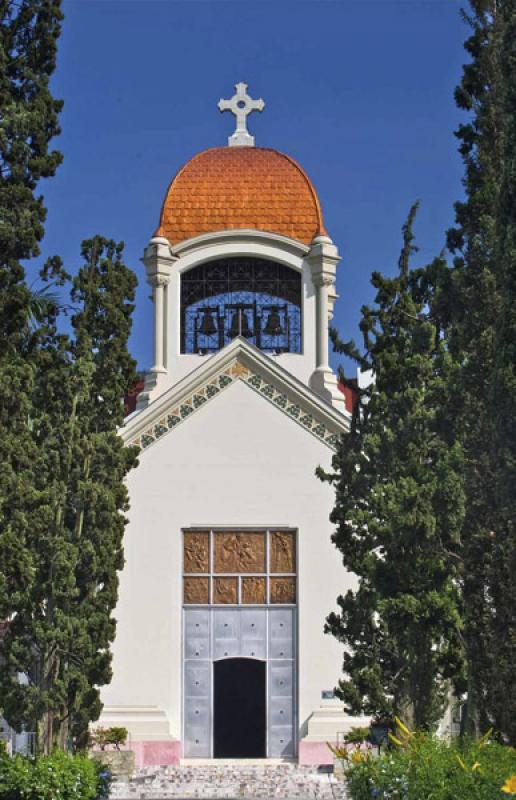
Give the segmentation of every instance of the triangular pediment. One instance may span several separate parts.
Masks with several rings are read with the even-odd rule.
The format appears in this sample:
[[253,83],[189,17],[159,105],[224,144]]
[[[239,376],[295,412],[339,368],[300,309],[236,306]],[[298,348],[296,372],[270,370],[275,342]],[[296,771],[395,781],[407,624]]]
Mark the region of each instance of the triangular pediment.
[[210,358],[182,381],[171,387],[142,411],[130,417],[121,431],[124,440],[145,450],[186,422],[193,414],[202,413],[203,406],[231,389],[239,380],[291,420],[334,451],[337,447],[339,436],[349,430],[349,416],[338,411],[321,399],[310,389],[277,364],[274,360],[239,336],[229,345]]

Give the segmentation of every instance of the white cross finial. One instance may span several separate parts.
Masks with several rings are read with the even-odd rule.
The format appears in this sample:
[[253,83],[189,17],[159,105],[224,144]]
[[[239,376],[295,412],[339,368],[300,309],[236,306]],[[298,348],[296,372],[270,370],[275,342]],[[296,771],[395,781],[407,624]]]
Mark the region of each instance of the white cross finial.
[[218,107],[221,112],[230,111],[236,116],[236,130],[228,139],[228,146],[254,146],[254,137],[249,134],[247,130],[247,116],[254,111],[262,111],[265,106],[263,99],[253,100],[247,93],[247,84],[240,82],[235,85],[236,91],[235,95],[229,100],[219,99]]

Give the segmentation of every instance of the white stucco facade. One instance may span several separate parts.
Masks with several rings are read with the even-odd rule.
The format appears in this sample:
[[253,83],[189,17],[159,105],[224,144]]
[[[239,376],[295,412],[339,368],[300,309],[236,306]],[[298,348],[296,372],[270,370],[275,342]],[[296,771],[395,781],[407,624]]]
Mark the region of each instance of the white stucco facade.
[[181,700],[182,528],[200,527],[288,527],[298,530],[298,583],[299,641],[298,658],[299,721],[302,734],[307,718],[319,704],[322,690],[334,687],[343,655],[336,641],[323,633],[324,617],[334,608],[336,595],[348,588],[337,551],[330,541],[331,526],[327,517],[333,500],[331,487],[318,481],[313,473],[318,464],[329,469],[332,451],[239,381],[141,455],[140,466],[130,475],[129,488],[133,503],[125,542],[126,566],[122,575],[118,611],[118,632],[114,650],[114,680],[102,695],[106,706],[155,706],[166,713],[170,735],[181,739]]
[[[326,616],[336,608],[336,598],[354,584],[330,538],[334,528],[328,519],[334,503],[333,488],[315,477],[317,466],[331,471],[332,458],[349,428],[350,417],[328,358],[328,324],[333,312],[338,249],[324,231],[316,194],[303,172],[299,189],[318,228],[309,244],[263,228],[224,227],[170,244],[161,227],[145,249],[143,263],[153,293],[154,360],[135,408],[121,432],[126,442],[141,447],[139,466],[127,477],[131,505],[124,543],[126,563],[121,575],[113,658],[113,682],[102,691],[104,709],[100,725],[125,725],[141,763],[169,763],[184,756],[217,756],[214,740],[214,702],[232,705],[232,692],[214,701],[216,661],[262,660],[265,716],[264,755],[298,756],[304,743],[313,763],[321,763],[330,756],[325,742],[347,727],[340,704],[328,699],[341,674],[342,647],[323,630]],[[183,306],[182,284],[186,276],[206,273],[203,265],[235,264],[239,258],[243,269],[276,270],[300,290],[294,299],[300,338],[295,347],[270,345],[259,350],[273,311],[279,321],[277,298],[293,296],[269,293],[260,316],[256,317],[257,301],[244,307],[254,313],[253,334],[235,335],[212,302],[221,303],[220,292],[205,287]],[[264,535],[264,599],[244,600],[244,568],[239,571],[234,599],[216,599],[214,592],[218,582],[214,544],[224,531]],[[183,570],[188,532],[204,532],[210,544],[207,599],[190,599],[185,588],[193,571]],[[202,309],[194,330],[194,344],[202,327],[202,313],[213,315],[208,326],[217,331],[219,347],[185,346],[186,308]],[[269,550],[282,530],[296,543],[295,570],[288,569],[282,579],[275,577]],[[216,624],[244,631],[244,620],[256,634],[263,622],[264,639],[246,650],[242,640],[217,650]],[[191,650],[187,636],[192,623],[209,637]],[[213,205],[192,191],[192,204],[181,200],[188,225],[190,207],[205,201],[208,215]],[[277,647],[270,637],[285,636],[282,619],[294,627],[286,646]],[[274,598],[272,587],[283,579],[288,585],[287,599]],[[289,306],[284,305],[281,333],[290,330]],[[279,158],[265,153],[257,157],[270,160],[273,173]],[[218,193],[218,172],[214,169],[213,192]],[[293,216],[301,232],[307,219]],[[202,697],[203,680],[210,686]]]
[[[118,624],[114,648],[113,681],[102,693],[105,706],[103,725],[114,720],[130,729],[133,740],[169,737],[181,741],[182,721],[182,530],[193,528],[289,528],[297,531],[298,543],[297,719],[299,739],[306,733],[308,717],[320,704],[322,691],[333,688],[340,672],[342,653],[338,642],[323,633],[324,619],[335,606],[336,596],[352,586],[330,537],[333,530],[328,518],[333,504],[333,489],[315,477],[316,466],[330,469],[334,450],[324,439],[346,431],[348,418],[315,397],[312,391],[263,354],[240,339],[198,367],[196,371],[128,421],[125,435],[128,442],[139,440],[173,407],[179,406],[219,376],[234,371],[238,377],[175,427],[149,443],[140,455],[140,462],[127,481],[132,504],[125,539],[126,564],[122,573],[116,617]],[[312,418],[313,431],[324,425],[323,439],[318,435],[248,383],[260,374],[263,386],[276,386],[277,396],[287,396]],[[142,709],[147,712],[148,726],[142,720]]]

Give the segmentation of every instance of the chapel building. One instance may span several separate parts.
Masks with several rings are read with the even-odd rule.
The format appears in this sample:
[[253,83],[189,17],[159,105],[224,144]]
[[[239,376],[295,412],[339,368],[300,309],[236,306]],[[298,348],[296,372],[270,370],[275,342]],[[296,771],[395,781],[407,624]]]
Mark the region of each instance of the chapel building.
[[167,189],[156,231],[145,250],[143,261],[154,299],[154,364],[121,433],[125,441],[141,447],[140,464],[128,477],[131,506],[125,536],[125,566],[121,574],[112,683],[102,691],[104,709],[100,725],[125,725],[140,764],[163,764],[198,758],[292,758],[304,763],[328,763],[332,758],[325,743],[350,724],[332,693],[342,669],[342,647],[323,630],[325,618],[353,582],[331,540],[333,488],[314,477],[317,466],[329,469],[340,438],[349,429],[350,413],[328,358],[328,324],[333,312],[338,251],[326,230],[317,193],[306,173],[291,157],[273,149],[256,147],[246,127],[247,114],[264,106],[248,97],[246,84],[237,84],[237,94],[218,108],[235,112],[238,127],[227,145],[199,152],[179,170]]

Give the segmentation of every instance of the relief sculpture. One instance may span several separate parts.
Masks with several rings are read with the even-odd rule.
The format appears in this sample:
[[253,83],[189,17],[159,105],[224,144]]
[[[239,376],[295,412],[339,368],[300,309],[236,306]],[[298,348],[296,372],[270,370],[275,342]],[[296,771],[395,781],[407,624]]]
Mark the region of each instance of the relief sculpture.
[[216,604],[238,604],[238,595],[237,578],[214,578],[214,587],[213,602]]
[[215,572],[241,573],[256,572],[265,572],[265,536],[261,533],[215,533]]
[[294,573],[296,569],[295,537],[293,533],[283,532],[276,532],[271,535],[271,572],[278,573]]
[[209,571],[209,532],[186,532],[184,535],[184,571],[187,573],[205,573]]
[[276,604],[292,604],[296,602],[296,585],[295,578],[285,577],[279,578],[270,578],[270,602]]
[[242,580],[242,602],[246,604],[262,604],[266,603],[266,585],[265,578],[257,577],[244,577]]
[[184,604],[209,604],[209,578],[185,577],[184,580]]
[[[184,532],[184,601],[185,605],[231,604],[264,605],[269,604],[296,604],[296,535],[291,531],[273,531],[269,533],[262,531],[190,531]],[[213,581],[211,598],[209,580]],[[267,570],[267,560],[270,578],[266,578]],[[239,594],[239,580],[242,589]],[[266,559],[267,549],[270,554]]]

